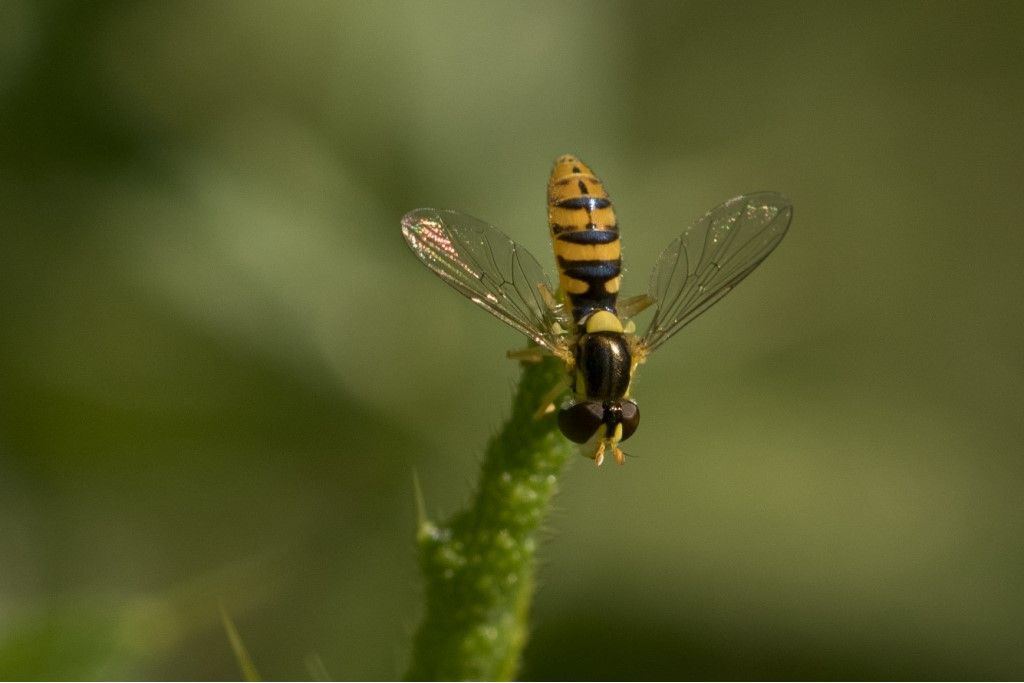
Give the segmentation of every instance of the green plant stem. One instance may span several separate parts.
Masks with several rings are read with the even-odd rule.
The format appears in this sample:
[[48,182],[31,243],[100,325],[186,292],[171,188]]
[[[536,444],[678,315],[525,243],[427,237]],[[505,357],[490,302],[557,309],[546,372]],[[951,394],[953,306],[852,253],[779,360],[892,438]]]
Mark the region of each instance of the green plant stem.
[[478,488],[469,506],[443,525],[435,525],[421,518],[418,536],[420,563],[426,586],[426,613],[415,638],[412,659],[406,678],[417,680],[508,680],[515,676],[527,635],[527,620],[533,591],[538,528],[549,509],[559,473],[575,449],[558,431],[554,413],[536,417],[545,396],[564,376],[564,365],[551,357],[543,362],[525,365],[513,405],[512,415],[498,434],[490,440],[482,466]]

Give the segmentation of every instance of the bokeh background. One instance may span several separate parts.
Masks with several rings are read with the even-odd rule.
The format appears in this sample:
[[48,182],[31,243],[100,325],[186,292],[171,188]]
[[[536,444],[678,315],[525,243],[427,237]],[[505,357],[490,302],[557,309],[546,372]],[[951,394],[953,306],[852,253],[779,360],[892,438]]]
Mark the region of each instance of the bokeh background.
[[430,513],[443,518],[467,499],[484,442],[503,420],[517,370],[503,355],[522,340],[445,287],[410,256],[398,232],[399,216],[418,205],[457,208],[496,223],[548,263],[543,186],[555,155],[576,152],[601,174],[617,203],[627,258],[626,292],[642,291],[657,253],[692,220],[727,197],[764,188],[785,192],[797,207],[790,235],[751,279],[652,358],[635,387],[645,415],[626,466],[595,468],[582,457],[568,468],[547,530],[524,676],[535,678],[991,678],[1024,676],[1024,304],[1024,42],[1024,11],[1019,3],[621,3],[59,2],[8,0],[0,5],[0,677],[233,679],[240,676],[217,613],[224,604],[266,678],[393,678],[403,672],[419,610],[412,473],[418,471]]

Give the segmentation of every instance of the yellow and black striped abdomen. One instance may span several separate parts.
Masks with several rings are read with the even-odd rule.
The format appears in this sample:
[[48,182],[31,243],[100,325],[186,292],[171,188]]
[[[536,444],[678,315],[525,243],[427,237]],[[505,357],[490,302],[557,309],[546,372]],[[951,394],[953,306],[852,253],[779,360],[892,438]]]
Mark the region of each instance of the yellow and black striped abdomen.
[[560,285],[572,306],[574,319],[578,323],[598,309],[616,313],[616,299],[620,284],[621,254],[618,229],[612,204],[602,183],[585,164],[573,156],[565,155],[556,160],[548,185],[548,213],[554,253],[560,276]]

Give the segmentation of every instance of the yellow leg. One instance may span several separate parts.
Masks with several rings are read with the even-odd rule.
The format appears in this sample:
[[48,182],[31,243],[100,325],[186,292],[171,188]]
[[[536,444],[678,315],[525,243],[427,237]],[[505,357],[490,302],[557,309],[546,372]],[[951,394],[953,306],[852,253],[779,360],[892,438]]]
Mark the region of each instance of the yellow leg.
[[593,457],[596,466],[600,466],[603,463],[605,450],[606,446],[604,441],[602,440],[599,444],[595,453]]
[[517,360],[521,362],[536,363],[542,361],[544,357],[550,355],[546,350],[540,347],[528,347],[528,348],[507,352],[507,357],[512,360]]
[[558,311],[560,305],[555,295],[546,284],[540,283],[537,286],[542,299],[544,301],[545,305],[550,311],[554,312]]
[[556,409],[555,401],[564,393],[567,388],[565,382],[560,381],[549,390],[542,398],[540,405],[534,414],[532,419],[539,419],[552,412]]
[[655,303],[654,299],[645,294],[639,295],[620,300],[617,306],[617,310],[620,317],[625,318],[631,318],[638,314],[650,306]]

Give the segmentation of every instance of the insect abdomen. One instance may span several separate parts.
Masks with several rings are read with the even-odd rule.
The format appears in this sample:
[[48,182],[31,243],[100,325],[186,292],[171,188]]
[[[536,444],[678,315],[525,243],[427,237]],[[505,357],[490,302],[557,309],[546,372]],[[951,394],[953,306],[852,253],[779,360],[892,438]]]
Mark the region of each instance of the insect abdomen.
[[618,229],[612,204],[601,182],[585,164],[573,156],[565,155],[556,160],[548,185],[548,204],[549,220],[554,252],[559,269],[561,290],[568,296],[577,324],[596,310],[616,311],[616,299],[620,284],[621,256]]

